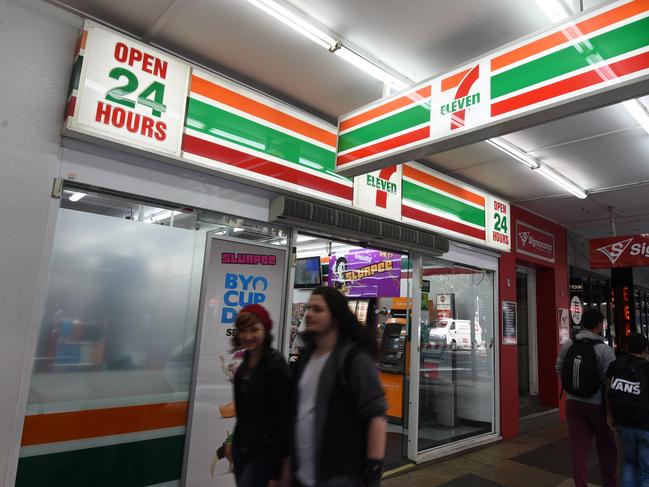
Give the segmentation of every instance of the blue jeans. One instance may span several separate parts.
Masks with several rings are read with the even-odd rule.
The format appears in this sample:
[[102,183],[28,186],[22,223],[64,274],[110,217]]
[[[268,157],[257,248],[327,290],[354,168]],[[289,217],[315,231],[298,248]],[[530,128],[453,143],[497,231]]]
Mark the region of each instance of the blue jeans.
[[622,478],[623,487],[649,487],[649,431],[645,430],[622,426],[618,426],[618,432],[620,441],[623,450],[624,462]]

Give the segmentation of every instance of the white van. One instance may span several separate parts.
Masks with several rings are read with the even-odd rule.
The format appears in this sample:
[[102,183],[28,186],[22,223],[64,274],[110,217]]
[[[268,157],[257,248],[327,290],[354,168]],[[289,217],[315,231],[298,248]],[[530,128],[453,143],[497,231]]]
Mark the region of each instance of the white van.
[[449,348],[452,350],[477,348],[482,346],[482,330],[479,324],[474,324],[474,335],[472,340],[471,333],[471,321],[447,318],[435,321],[432,326],[429,333],[430,341],[434,348]]

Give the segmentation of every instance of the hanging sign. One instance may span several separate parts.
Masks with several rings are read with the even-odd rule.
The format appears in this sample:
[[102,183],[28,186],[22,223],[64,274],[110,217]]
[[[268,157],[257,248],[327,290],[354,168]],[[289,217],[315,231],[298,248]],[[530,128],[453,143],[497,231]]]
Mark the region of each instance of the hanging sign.
[[[77,47],[64,128],[66,135],[84,138],[90,136],[169,157],[202,169],[277,192],[284,192],[342,206],[353,206],[371,214],[429,230],[455,239],[504,251],[510,251],[509,203],[415,162],[390,166],[351,180],[335,172],[337,141],[336,127],[212,73],[199,69],[121,34],[87,20]],[[454,109],[466,106],[465,118],[469,120],[479,98],[448,102],[444,116],[459,116]],[[424,110],[426,123],[430,119],[429,88],[413,95],[417,117]]]
[[519,220],[516,225],[516,252],[549,262],[555,262],[555,239],[553,234],[546,232]]
[[417,85],[397,95],[380,100],[340,117],[338,127],[337,172],[347,176],[354,176],[462,146],[580,112],[646,94],[649,75],[649,3],[645,0],[621,0],[590,11],[562,23],[543,33],[505,47],[460,68]]
[[369,211],[374,214],[401,220],[402,176],[402,165],[397,166],[392,166],[354,178],[354,198],[353,203],[355,207]]
[[149,46],[105,29],[90,21],[86,21],[84,38],[84,60],[80,75],[75,105],[69,114],[66,125],[67,129],[99,136],[142,149],[174,156],[179,156],[189,78],[189,66]]
[[510,221],[510,207],[508,202],[489,196],[487,200],[487,225],[486,240],[489,245],[500,250],[509,251],[511,246],[509,225]]
[[649,234],[638,234],[640,235],[614,237],[595,239],[589,241],[590,261],[591,268],[607,268],[624,267],[645,266],[649,266]]
[[235,421],[235,406],[233,402],[232,381],[236,370],[243,358],[243,350],[233,350],[232,338],[236,330],[234,325],[239,309],[248,304],[260,304],[266,308],[275,324],[281,323],[286,255],[285,250],[211,238],[205,272],[206,281],[202,299],[202,317],[194,395],[190,408],[188,463],[186,473],[186,484],[199,487],[231,487],[235,485],[232,469],[232,437]]

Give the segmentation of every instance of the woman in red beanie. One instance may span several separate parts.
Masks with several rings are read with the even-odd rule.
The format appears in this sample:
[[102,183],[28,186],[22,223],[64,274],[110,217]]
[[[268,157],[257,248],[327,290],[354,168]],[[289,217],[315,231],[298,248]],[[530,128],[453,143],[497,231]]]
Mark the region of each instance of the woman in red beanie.
[[271,480],[279,480],[283,462],[288,453],[289,407],[290,380],[288,365],[280,353],[271,347],[272,340],[271,331],[273,323],[266,309],[262,305],[254,304],[242,308],[238,314],[235,325],[237,333],[233,340],[236,347],[244,347],[245,357],[234,378],[234,395],[237,419],[233,440],[233,456],[235,477],[238,487],[266,487]]

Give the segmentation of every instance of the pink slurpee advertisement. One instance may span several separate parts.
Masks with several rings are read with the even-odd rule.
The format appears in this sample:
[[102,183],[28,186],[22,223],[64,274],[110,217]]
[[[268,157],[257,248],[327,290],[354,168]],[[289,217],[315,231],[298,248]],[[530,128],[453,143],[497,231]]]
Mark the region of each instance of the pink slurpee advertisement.
[[334,254],[330,256],[328,280],[328,285],[337,288],[344,294],[351,297],[391,297],[400,296],[401,264],[401,255],[396,253],[366,249],[359,249],[340,254]]

